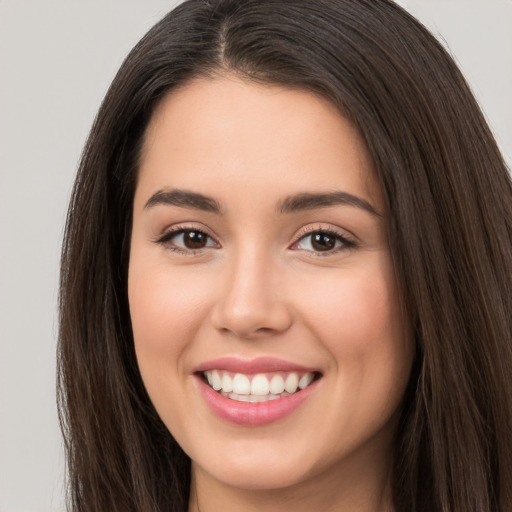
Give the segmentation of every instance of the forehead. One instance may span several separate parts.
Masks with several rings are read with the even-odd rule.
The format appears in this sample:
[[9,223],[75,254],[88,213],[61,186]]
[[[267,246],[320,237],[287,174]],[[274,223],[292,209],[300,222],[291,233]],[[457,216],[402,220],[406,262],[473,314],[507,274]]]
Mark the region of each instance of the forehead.
[[272,190],[288,189],[289,193],[306,190],[314,191],[338,190],[342,185],[378,204],[380,194],[374,175],[370,156],[358,131],[331,102],[309,92],[272,85],[261,85],[230,76],[196,79],[169,93],[157,108],[146,131],[140,165],[139,186],[156,188],[166,186],[197,189],[209,194],[222,183],[229,183],[234,187],[244,187],[255,193],[262,191],[267,195]]

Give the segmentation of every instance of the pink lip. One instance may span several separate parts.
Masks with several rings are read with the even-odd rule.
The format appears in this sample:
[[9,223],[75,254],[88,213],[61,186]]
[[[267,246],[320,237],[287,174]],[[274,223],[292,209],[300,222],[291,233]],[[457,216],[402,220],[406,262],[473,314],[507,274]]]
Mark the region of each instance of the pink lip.
[[213,390],[209,385],[205,383],[200,373],[213,369],[245,374],[249,375],[253,374],[275,372],[314,372],[318,370],[280,359],[271,357],[261,357],[249,360],[230,357],[225,357],[204,362],[195,369],[196,378],[201,394],[213,412],[222,419],[239,425],[254,426],[262,425],[274,422],[284,418],[289,415],[307,400],[315,390],[319,381],[315,381],[306,388],[291,395],[274,400],[256,403],[242,402],[230,399]]
[[249,360],[230,357],[225,357],[204,362],[193,371],[196,372],[202,372],[215,369],[228,371],[238,373],[251,374],[282,371],[287,372],[293,371],[300,372],[313,372],[317,370],[280,359],[271,357],[261,357]]
[[278,399],[265,402],[255,403],[241,402],[227,398],[215,391],[197,375],[197,381],[201,392],[205,400],[213,412],[222,419],[235,424],[249,426],[258,426],[274,422],[284,418],[288,416],[307,400],[315,390],[319,381],[315,381],[306,388],[295,393]]

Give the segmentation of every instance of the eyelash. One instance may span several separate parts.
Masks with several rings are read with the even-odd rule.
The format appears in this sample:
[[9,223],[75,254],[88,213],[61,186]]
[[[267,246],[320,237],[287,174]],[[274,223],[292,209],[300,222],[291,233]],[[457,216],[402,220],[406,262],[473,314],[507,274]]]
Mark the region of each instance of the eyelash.
[[345,251],[356,248],[357,246],[356,242],[345,234],[332,228],[325,228],[317,226],[318,227],[311,227],[307,228],[297,236],[291,247],[295,246],[308,237],[319,234],[334,237],[336,242],[341,242],[340,246],[326,251],[322,251],[306,250],[316,257],[327,257]]
[[176,226],[176,227],[168,231],[161,237],[154,241],[158,244],[163,245],[166,249],[182,254],[189,255],[193,255],[201,253],[206,247],[198,249],[187,248],[183,248],[178,246],[171,243],[172,239],[178,236],[178,235],[193,232],[207,237],[207,239],[215,241],[217,243],[210,235],[203,230],[188,226]]
[[[318,234],[335,237],[336,242],[341,242],[340,247],[325,251],[318,251],[303,249],[317,257],[326,257],[344,251],[356,248],[357,246],[356,242],[345,234],[330,228],[314,227],[316,228],[308,228],[301,233],[291,245],[292,248],[308,237]],[[186,255],[195,255],[201,253],[204,249],[208,248],[208,246],[197,249],[187,248],[180,247],[171,243],[172,239],[182,234],[193,232],[204,236],[218,244],[215,239],[203,230],[191,227],[178,226],[168,231],[161,237],[154,242],[163,245],[166,249]],[[295,250],[302,250],[300,249],[292,249]]]

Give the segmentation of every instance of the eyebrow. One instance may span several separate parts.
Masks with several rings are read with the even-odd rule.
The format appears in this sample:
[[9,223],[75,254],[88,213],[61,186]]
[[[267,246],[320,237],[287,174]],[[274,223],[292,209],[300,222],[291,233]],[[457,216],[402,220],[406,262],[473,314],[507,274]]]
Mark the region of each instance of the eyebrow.
[[186,208],[195,209],[220,214],[222,211],[219,203],[214,199],[205,195],[185,190],[160,190],[153,194],[145,204],[145,210],[162,204],[167,205],[171,205]]
[[357,196],[340,191],[325,193],[300,193],[286,198],[280,203],[279,207],[280,213],[291,213],[299,211],[342,205],[350,206],[362,209],[374,216],[378,217],[382,217],[381,213],[367,201]]
[[[286,198],[279,203],[277,208],[280,213],[291,213],[306,210],[342,205],[355,207],[364,210],[373,216],[382,217],[382,214],[377,211],[369,202],[357,196],[341,191],[324,193],[301,193],[290,196]],[[198,193],[185,190],[174,189],[172,190],[160,190],[153,194],[145,204],[145,210],[160,205],[169,205],[205,211],[218,214],[222,214],[222,209],[218,201],[208,196]]]

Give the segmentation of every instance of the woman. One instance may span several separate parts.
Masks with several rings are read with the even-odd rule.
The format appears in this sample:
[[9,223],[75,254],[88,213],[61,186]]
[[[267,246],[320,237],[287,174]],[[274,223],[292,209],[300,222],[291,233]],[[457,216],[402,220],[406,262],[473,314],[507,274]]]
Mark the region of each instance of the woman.
[[450,57],[422,26],[392,2],[358,1],[193,0],[183,3],[156,25],[129,54],[108,92],[85,148],[69,210],[62,265],[60,352],[60,402],[68,455],[72,510],[294,510],[427,511],[508,511],[512,502],[512,320],[512,187],[509,175],[475,100]]

